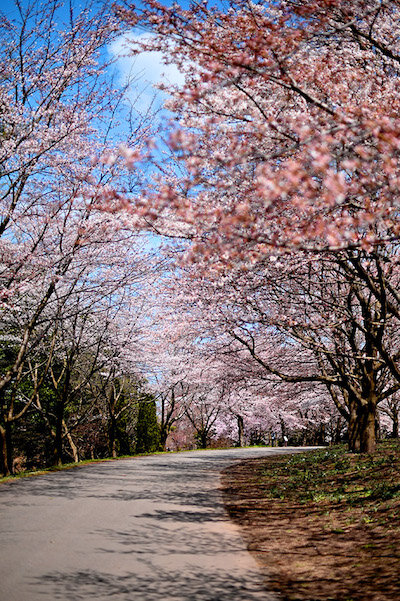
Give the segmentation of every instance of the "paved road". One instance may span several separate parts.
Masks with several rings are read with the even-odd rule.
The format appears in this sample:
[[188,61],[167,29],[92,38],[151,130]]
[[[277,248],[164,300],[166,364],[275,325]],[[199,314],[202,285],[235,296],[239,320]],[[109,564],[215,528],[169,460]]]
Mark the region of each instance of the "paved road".
[[275,597],[264,590],[256,564],[246,549],[238,531],[225,514],[219,489],[219,471],[237,459],[291,452],[291,449],[258,449],[203,451],[143,457],[93,465],[0,485],[0,601],[215,601],[273,601]]

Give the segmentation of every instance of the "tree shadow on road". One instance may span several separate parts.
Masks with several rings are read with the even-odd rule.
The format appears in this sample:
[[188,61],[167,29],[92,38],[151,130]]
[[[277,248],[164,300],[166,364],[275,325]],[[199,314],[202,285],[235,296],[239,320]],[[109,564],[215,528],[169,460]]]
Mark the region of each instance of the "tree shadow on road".
[[[32,496],[56,497],[70,499],[82,497],[120,501],[150,500],[172,502],[179,497],[181,504],[188,503],[192,505],[212,508],[220,504],[219,493],[210,489],[198,492],[198,480],[204,479],[204,473],[210,474],[216,466],[209,459],[193,462],[177,462],[172,456],[170,461],[152,463],[151,460],[158,457],[142,457],[140,461],[130,459],[82,466],[65,471],[45,473],[34,478],[22,479],[1,485],[4,494],[2,501],[6,506],[8,503],[26,505],[25,497]],[[6,498],[7,494],[13,497],[9,502]],[[156,480],[158,487],[153,487]],[[193,486],[188,486],[189,481]]]
[[180,572],[165,570],[161,574],[159,568],[153,579],[140,577],[136,574],[117,575],[110,573],[102,573],[90,570],[69,573],[55,572],[41,577],[37,585],[44,599],[70,601],[91,600],[102,601],[111,598],[120,601],[232,601],[273,600],[266,592],[260,580],[259,574],[249,574],[245,584],[241,578],[232,574],[228,580],[219,573],[208,569],[206,580],[202,572],[189,574]]

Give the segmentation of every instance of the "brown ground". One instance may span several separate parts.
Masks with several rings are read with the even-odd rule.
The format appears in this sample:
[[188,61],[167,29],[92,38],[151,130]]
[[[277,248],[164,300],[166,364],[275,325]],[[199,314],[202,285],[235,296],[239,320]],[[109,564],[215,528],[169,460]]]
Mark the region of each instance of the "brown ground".
[[[240,526],[249,550],[261,565],[269,590],[280,591],[283,601],[400,601],[400,499],[396,497],[382,503],[370,501],[347,504],[346,499],[330,500],[323,495],[317,500],[298,500],[293,490],[288,499],[270,498],[271,477],[265,476],[267,466],[270,474],[274,472],[275,466],[282,469],[283,458],[250,460],[235,465],[224,472],[222,483],[226,505],[232,519]],[[350,471],[351,492],[359,491]],[[331,486],[337,488],[337,484],[332,477]],[[343,487],[343,473],[339,477]]]

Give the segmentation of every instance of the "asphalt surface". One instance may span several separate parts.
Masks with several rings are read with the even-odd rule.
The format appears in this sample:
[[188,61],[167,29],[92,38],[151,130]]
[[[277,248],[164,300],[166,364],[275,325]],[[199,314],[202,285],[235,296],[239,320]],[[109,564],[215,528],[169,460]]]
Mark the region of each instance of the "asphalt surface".
[[236,526],[231,523],[225,511],[219,489],[220,471],[236,460],[301,450],[286,448],[274,449],[259,448],[215,451],[199,451],[143,457],[90,465],[74,469],[16,481],[0,485],[0,601],[7,601],[106,601],[275,601],[277,597],[265,590],[256,563],[247,551]]

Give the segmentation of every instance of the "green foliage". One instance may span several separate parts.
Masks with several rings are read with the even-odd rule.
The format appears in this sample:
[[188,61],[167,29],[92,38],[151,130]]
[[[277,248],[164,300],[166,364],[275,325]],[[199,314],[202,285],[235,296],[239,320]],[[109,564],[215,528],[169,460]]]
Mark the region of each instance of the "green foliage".
[[265,492],[268,497],[291,501],[299,501],[303,503],[330,504],[339,505],[344,508],[369,507],[373,508],[380,504],[400,497],[400,446],[395,441],[379,444],[377,455],[371,456],[347,454],[345,446],[331,448],[289,457],[277,458],[261,471],[261,477]]
[[[37,404],[33,403],[20,419],[10,424],[10,437],[8,441],[11,458],[10,466],[14,460],[16,472],[25,469],[35,469],[39,467],[44,467],[50,464],[49,457],[51,457],[52,442],[49,430],[42,411],[38,409]],[[3,391],[2,410],[0,414],[0,419],[3,424],[4,415],[12,406],[12,414],[19,414],[30,400],[34,392],[34,385],[27,368],[22,373],[21,378],[15,381],[13,386]],[[3,334],[4,338],[0,348],[0,368],[3,373],[7,371],[14,362],[19,348],[13,342],[13,334],[11,329],[7,334]],[[53,415],[56,399],[49,377],[46,377],[40,388],[40,400],[49,415]],[[45,357],[37,353],[35,360],[37,366],[37,375],[39,379],[44,369]]]
[[150,395],[145,395],[139,402],[139,407],[136,430],[136,453],[151,453],[159,450],[160,442],[160,429],[157,418],[155,398]]

